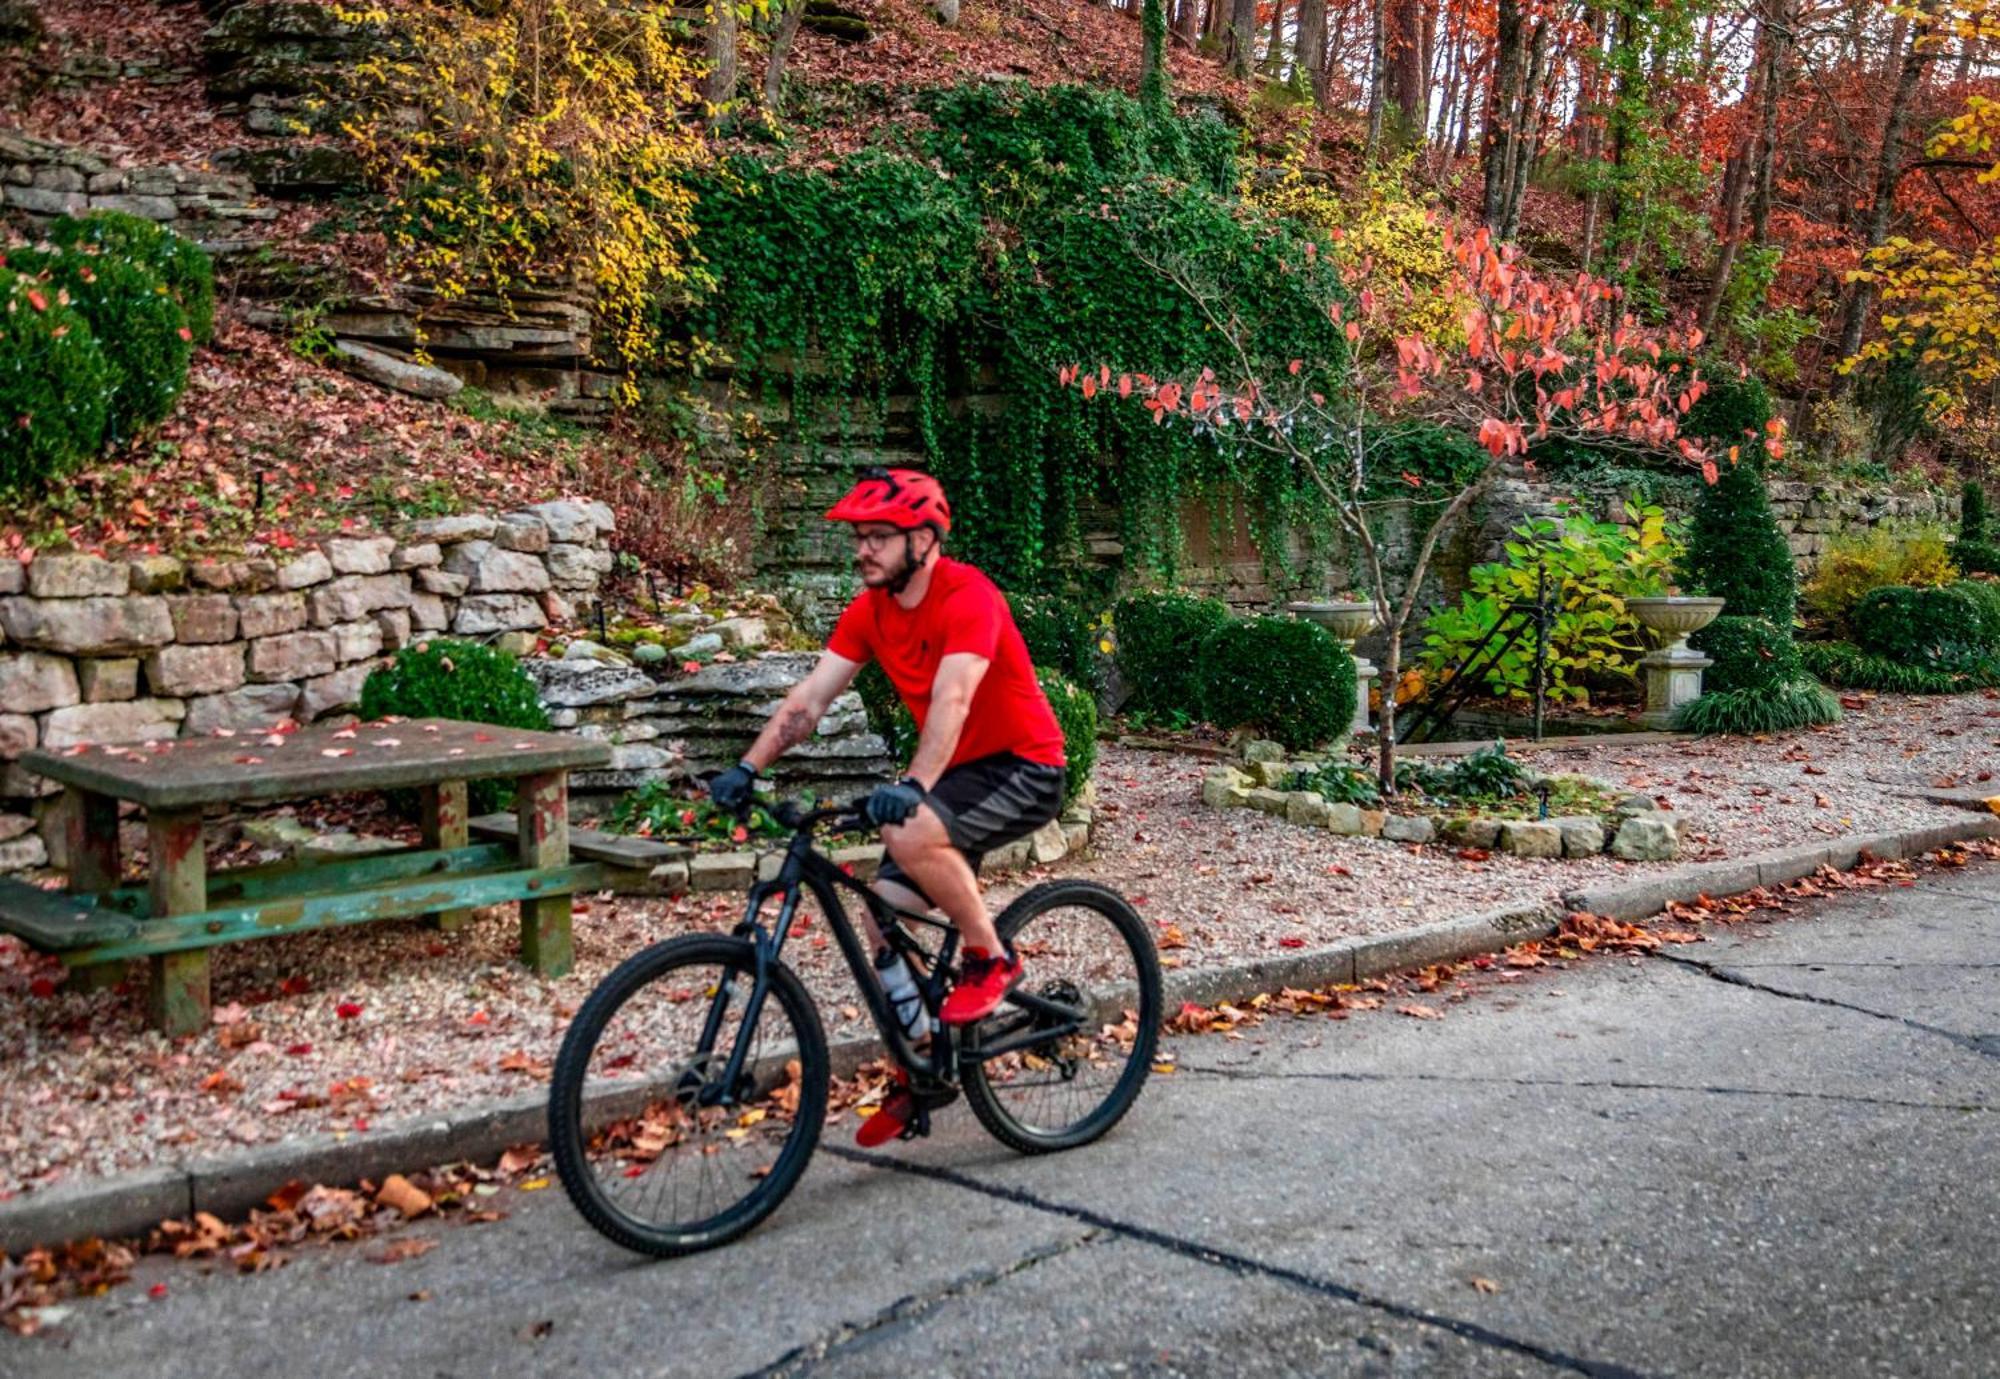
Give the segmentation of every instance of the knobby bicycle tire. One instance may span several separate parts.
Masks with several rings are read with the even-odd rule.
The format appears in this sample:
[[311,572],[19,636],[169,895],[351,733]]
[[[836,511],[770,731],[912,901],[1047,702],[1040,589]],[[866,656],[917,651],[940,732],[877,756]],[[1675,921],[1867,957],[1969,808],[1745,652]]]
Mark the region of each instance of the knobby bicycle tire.
[[774,1212],[797,1184],[815,1150],[826,1113],[830,1071],[826,1038],[815,1004],[796,974],[780,961],[771,963],[768,1000],[779,1000],[797,1038],[801,1075],[794,1131],[776,1162],[745,1196],[696,1230],[664,1228],[641,1222],[619,1209],[606,1193],[590,1161],[582,1098],[596,1044],[612,1016],[638,991],[682,966],[734,966],[747,974],[755,971],[755,949],[749,941],[716,935],[694,935],[659,942],[626,960],[592,992],[570,1025],[553,1068],[548,1113],[550,1144],[560,1178],[573,1205],[594,1229],[627,1249],[660,1257],[678,1256],[721,1246],[747,1233]]
[[[1088,908],[1105,917],[1130,949],[1139,987],[1136,994],[1137,1032],[1128,1065],[1109,1095],[1089,1114],[1059,1133],[1047,1133],[1024,1126],[998,1097],[986,1077],[986,1064],[968,1059],[961,1068],[965,1099],[984,1128],[1004,1145],[1027,1155],[1075,1148],[1094,1141],[1112,1129],[1131,1108],[1150,1073],[1162,1014],[1161,978],[1156,950],[1142,919],[1121,894],[1095,882],[1071,879],[1041,883],[1016,898],[994,922],[1001,939],[1008,943],[1037,916],[1056,908]],[[1032,982],[1034,958],[1028,957],[1028,973]]]

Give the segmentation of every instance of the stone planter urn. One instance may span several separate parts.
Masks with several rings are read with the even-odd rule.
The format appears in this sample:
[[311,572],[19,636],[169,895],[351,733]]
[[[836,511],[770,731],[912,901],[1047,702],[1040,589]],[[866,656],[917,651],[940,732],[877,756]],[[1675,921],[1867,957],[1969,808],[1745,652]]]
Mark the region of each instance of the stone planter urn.
[[1288,605],[1288,610],[1299,618],[1321,625],[1354,656],[1356,671],[1356,708],[1350,731],[1365,732],[1369,727],[1369,686],[1380,675],[1378,670],[1369,660],[1354,653],[1354,643],[1377,626],[1375,608],[1372,602],[1343,601],[1339,602],[1295,602]]
[[1719,598],[1683,596],[1629,598],[1625,604],[1642,625],[1657,636],[1662,645],[1639,661],[1646,682],[1646,706],[1638,721],[1647,727],[1662,730],[1669,728],[1677,708],[1702,694],[1702,673],[1713,661],[1687,645],[1687,637],[1709,624],[1721,611],[1725,602]]

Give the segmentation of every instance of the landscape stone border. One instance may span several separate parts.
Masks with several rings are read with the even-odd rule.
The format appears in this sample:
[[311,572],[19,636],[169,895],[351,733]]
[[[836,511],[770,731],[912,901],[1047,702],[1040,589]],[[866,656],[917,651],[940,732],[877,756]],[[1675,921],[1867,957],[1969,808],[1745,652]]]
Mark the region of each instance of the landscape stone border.
[[[538,1091],[446,1113],[436,1119],[374,1132],[299,1136],[278,1145],[176,1165],[164,1165],[0,1202],[0,1249],[14,1254],[35,1246],[84,1238],[140,1236],[164,1221],[205,1210],[222,1217],[241,1216],[293,1179],[341,1185],[447,1162],[493,1158],[512,1145],[542,1141],[546,1119],[546,1094]],[[1396,933],[1348,939],[1319,948],[1167,974],[1167,1003],[1241,1001],[1262,992],[1353,982],[1399,970],[1490,953],[1554,933],[1561,917],[1554,905],[1532,904],[1475,914]],[[1845,838],[1680,869],[1616,887],[1579,891],[1563,897],[1563,906],[1630,920],[1645,917],[1666,907],[1798,879],[1826,866],[1849,869],[1865,854],[1880,861],[1914,857],[1955,842],[2000,837],[2000,817],[1975,816],[1922,827]],[[874,1039],[857,1035],[833,1043],[834,1071],[844,1075],[879,1052]]]
[[1592,815],[1553,816],[1545,819],[1503,819],[1451,816],[1439,813],[1398,814],[1325,799],[1315,791],[1280,789],[1290,777],[1325,765],[1320,758],[1286,759],[1274,744],[1251,743],[1250,759],[1241,766],[1222,765],[1206,773],[1201,791],[1204,804],[1219,809],[1249,809],[1282,818],[1295,825],[1323,829],[1339,835],[1378,838],[1385,842],[1419,844],[1436,842],[1503,852],[1527,858],[1578,859],[1606,853],[1627,861],[1671,861],[1680,853],[1680,822],[1653,799],[1581,774],[1547,777],[1581,781],[1617,798],[1613,830]]

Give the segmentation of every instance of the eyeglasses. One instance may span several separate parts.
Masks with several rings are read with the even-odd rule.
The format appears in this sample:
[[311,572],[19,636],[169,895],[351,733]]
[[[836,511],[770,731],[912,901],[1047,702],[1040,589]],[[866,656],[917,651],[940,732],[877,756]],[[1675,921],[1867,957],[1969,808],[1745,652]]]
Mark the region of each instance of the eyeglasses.
[[870,532],[853,532],[853,541],[856,546],[873,552],[878,552],[887,549],[896,539],[906,534],[897,528],[886,531]]

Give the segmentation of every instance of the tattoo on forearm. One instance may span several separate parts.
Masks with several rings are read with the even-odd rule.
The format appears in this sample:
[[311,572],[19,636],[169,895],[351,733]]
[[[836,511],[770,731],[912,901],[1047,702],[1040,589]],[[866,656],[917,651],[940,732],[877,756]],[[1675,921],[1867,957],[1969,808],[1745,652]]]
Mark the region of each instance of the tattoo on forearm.
[[812,737],[816,727],[814,715],[802,708],[795,707],[780,711],[777,722],[778,738],[781,748],[787,749]]

